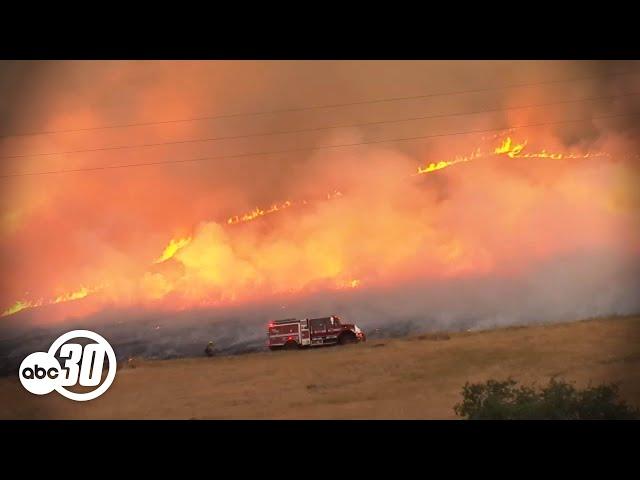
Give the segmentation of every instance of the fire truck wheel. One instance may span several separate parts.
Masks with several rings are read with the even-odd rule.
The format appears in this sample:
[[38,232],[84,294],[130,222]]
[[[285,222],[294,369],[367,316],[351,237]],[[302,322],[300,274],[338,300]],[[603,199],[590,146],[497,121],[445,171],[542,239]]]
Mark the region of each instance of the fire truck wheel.
[[277,346],[271,346],[268,348],[272,351],[277,351],[281,349],[281,347]]
[[297,342],[293,341],[289,341],[284,345],[284,349],[287,350],[297,350],[299,347]]
[[356,336],[352,333],[343,333],[339,338],[339,344],[342,345],[353,344],[357,342]]

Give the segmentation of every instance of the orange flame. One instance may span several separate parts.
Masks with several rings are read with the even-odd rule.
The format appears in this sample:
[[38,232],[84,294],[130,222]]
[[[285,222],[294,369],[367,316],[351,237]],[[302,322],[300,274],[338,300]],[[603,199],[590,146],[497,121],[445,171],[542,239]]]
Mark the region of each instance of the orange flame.
[[26,309],[38,307],[43,304],[42,300],[37,301],[33,301],[19,300],[15,304],[8,308],[0,314],[0,317],[8,316],[19,312]]
[[[263,216],[284,210],[296,205],[306,205],[308,201],[304,200],[295,202],[290,200],[287,200],[281,203],[274,203],[269,208],[265,209],[257,207],[253,210],[242,215],[237,215],[227,218],[227,224],[231,225],[243,222],[248,222]],[[343,195],[339,190],[326,194],[326,199],[330,200],[341,197]]]
[[[469,162],[480,158],[494,156],[506,156],[513,159],[520,158],[569,159],[609,156],[605,153],[590,153],[582,154],[549,152],[544,149],[538,152],[525,152],[528,141],[516,142],[510,135],[498,145],[484,153],[479,147],[467,156],[457,156],[450,160],[434,162],[418,168],[417,174],[431,173],[461,163]],[[80,290],[58,296],[51,300],[19,300],[1,313],[0,317],[12,315],[24,310],[52,304],[74,301],[85,297],[95,291],[82,286]],[[267,208],[257,208],[241,215],[237,215],[227,218],[226,223],[230,225],[246,222],[296,206],[308,204],[307,200],[287,200],[281,203],[275,203]],[[341,269],[332,265],[324,278],[329,279],[338,289],[354,289],[361,286],[361,279],[344,279]],[[160,256],[153,261],[154,264],[162,263],[172,258],[181,250],[188,246],[192,241],[192,237],[171,239]],[[161,298],[168,292],[173,290],[172,282],[163,278],[159,273],[148,276],[149,283],[154,285],[158,293],[154,298]],[[344,196],[340,191],[334,191],[319,199],[328,201]],[[223,260],[227,252],[222,249],[218,254]],[[195,262],[199,261],[196,255],[191,261]],[[247,270],[246,275],[250,275],[251,271]],[[286,264],[286,259],[280,260]],[[231,296],[236,297],[234,292]]]
[[520,155],[521,151],[525,148],[527,144],[526,140],[522,143],[518,144],[514,144],[511,137],[507,137],[500,146],[495,148],[494,153],[498,155],[505,154],[511,158],[514,158]]
[[[511,137],[507,137],[502,143],[493,150],[493,154],[500,156],[505,155],[511,158],[533,158],[558,159],[582,159],[606,156],[611,156],[607,153],[601,152],[588,152],[585,154],[563,153],[554,153],[548,152],[544,149],[539,152],[522,153],[528,144],[527,139],[520,143],[516,143]],[[422,167],[418,167],[417,174],[422,174],[429,173],[443,169],[453,165],[470,161],[487,156],[481,153],[479,148],[471,154],[463,157],[458,156],[452,160],[446,161],[434,162]]]
[[258,207],[251,211],[242,215],[236,215],[228,218],[227,223],[229,224],[233,224],[250,221],[262,216],[276,212],[291,207],[294,203],[288,200],[280,204],[272,204],[269,208],[265,210]]
[[177,239],[172,239],[164,250],[161,256],[154,261],[155,264],[161,263],[173,257],[177,252],[179,250],[186,246],[191,241],[191,237],[187,237],[183,238]]
[[548,152],[544,149],[539,152],[526,153],[522,153],[527,144],[527,139],[523,143],[517,144],[512,141],[511,137],[507,137],[500,146],[495,148],[494,153],[498,155],[506,155],[511,158],[536,158],[561,159],[581,159],[606,156],[610,154],[603,152],[588,152],[585,154],[563,153],[554,153]]
[[468,162],[477,158],[480,156],[480,148],[475,151],[467,156],[460,156],[456,157],[452,160],[448,161],[433,162],[428,165],[424,167],[418,167],[418,174],[422,174],[434,172],[459,163]]
[[82,286],[78,291],[72,292],[58,296],[54,299],[46,301],[42,299],[36,301],[28,300],[19,300],[0,314],[0,317],[9,316],[24,310],[39,307],[45,305],[49,305],[67,302],[81,299],[86,297],[93,291],[88,288]]
[[91,293],[89,289],[85,287],[81,287],[81,289],[77,291],[62,295],[59,296],[54,300],[51,303],[55,304],[70,301],[77,300],[85,297]]

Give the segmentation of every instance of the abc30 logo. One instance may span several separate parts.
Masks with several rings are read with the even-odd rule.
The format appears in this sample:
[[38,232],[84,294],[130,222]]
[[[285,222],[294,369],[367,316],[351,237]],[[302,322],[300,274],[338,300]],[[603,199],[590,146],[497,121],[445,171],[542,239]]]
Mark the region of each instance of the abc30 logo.
[[[109,388],[115,377],[116,369],[116,358],[112,347],[100,334],[87,330],[75,330],[64,334],[55,340],[47,352],[35,352],[26,357],[22,362],[19,369],[19,378],[26,390],[37,395],[44,395],[56,391],[67,398],[78,401],[85,401],[94,399],[101,395]],[[98,387],[90,391],[82,393],[72,392],[66,388],[79,384],[84,387]],[[69,342],[77,338],[87,338],[96,342],[85,345]],[[102,377],[104,365],[108,361],[107,374],[103,382]]]

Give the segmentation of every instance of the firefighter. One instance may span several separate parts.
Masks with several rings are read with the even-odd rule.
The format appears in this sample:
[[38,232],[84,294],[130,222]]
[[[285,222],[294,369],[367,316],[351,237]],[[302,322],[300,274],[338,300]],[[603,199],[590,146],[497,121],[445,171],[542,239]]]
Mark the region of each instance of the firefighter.
[[205,350],[206,355],[210,357],[214,356],[215,354],[215,348],[214,343],[213,341],[209,341]]

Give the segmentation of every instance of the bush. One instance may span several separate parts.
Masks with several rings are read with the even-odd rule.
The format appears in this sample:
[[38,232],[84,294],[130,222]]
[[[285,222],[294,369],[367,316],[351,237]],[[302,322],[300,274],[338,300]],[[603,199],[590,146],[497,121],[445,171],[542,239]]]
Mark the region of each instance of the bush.
[[537,389],[527,386],[518,386],[516,381],[510,378],[504,381],[490,380],[483,384],[465,384],[462,390],[463,401],[455,405],[454,410],[457,415],[467,419],[484,420],[506,420],[510,419],[527,420],[563,420],[574,419],[583,420],[614,419],[619,420],[640,419],[640,410],[629,406],[618,398],[618,386],[614,384],[605,384],[580,390],[565,382],[552,379],[547,386]]

